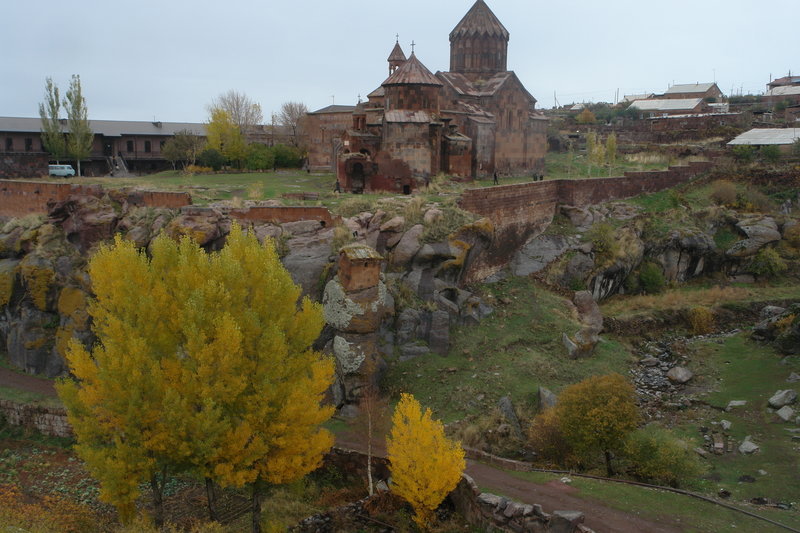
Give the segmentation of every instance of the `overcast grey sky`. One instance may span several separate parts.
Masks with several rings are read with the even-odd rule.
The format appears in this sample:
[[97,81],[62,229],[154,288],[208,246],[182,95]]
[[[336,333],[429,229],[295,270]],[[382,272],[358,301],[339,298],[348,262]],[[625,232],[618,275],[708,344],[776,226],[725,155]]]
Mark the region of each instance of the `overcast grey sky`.
[[[139,0],[124,2],[101,0],[41,0],[35,3],[4,0],[0,13],[0,116],[38,116],[38,104],[43,98],[45,78],[50,75],[64,92],[71,74],[80,73],[90,119],[149,120],[201,122],[207,120],[206,105],[215,96],[232,88],[244,92],[263,106],[265,119],[285,101],[302,101],[312,110],[331,104],[352,104],[381,84],[388,74],[386,59],[398,35],[407,55],[414,39],[418,57],[432,72],[449,69],[449,33],[475,0],[414,0],[379,2],[344,0],[224,0]],[[560,103],[613,100],[618,89],[620,94],[665,91],[670,84],[717,81],[723,92],[761,93],[770,78],[800,72],[800,33],[797,27],[798,0],[670,0],[657,2],[634,0],[485,0],[511,34],[508,63],[544,109],[554,106],[554,91]]]

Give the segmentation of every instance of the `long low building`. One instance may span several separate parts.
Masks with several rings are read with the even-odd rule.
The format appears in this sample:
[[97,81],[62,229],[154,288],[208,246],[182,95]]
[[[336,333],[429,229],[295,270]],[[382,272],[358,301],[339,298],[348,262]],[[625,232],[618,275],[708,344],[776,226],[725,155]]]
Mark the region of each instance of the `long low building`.
[[[154,172],[168,168],[170,164],[163,156],[162,149],[167,140],[180,131],[187,130],[198,136],[205,136],[205,125],[198,123],[90,120],[90,128],[95,133],[90,157],[81,164],[83,173],[90,176],[107,175],[115,169],[125,168],[133,172]],[[37,118],[0,117],[0,177],[29,177],[47,174],[47,166],[50,156],[46,151],[41,139],[41,120]],[[63,132],[68,133],[67,120],[62,120]]]
[[729,146],[777,146],[785,153],[791,152],[795,144],[800,138],[800,128],[754,128],[738,136],[728,143]]
[[697,114],[706,112],[710,109],[707,103],[701,98],[689,98],[687,99],[649,99],[637,100],[631,103],[630,107],[639,109],[642,118],[672,115]]

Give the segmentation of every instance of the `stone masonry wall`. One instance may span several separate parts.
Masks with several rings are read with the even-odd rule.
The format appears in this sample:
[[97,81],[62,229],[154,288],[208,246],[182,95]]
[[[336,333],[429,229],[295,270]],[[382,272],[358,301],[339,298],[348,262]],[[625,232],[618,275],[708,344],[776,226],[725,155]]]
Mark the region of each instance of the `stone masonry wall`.
[[[95,185],[78,185],[74,184],[32,181],[0,181],[0,216],[17,217],[48,212],[48,203],[65,201],[69,196],[77,195],[100,196],[104,193],[102,187]],[[136,191],[129,191],[129,198],[132,203],[145,206],[175,208],[191,204],[191,198],[188,193],[180,192]]]
[[664,171],[627,172],[623,177],[564,180],[552,180],[468,190],[464,192],[460,201],[461,208],[490,219],[495,231],[491,244],[477,254],[471,254],[464,279],[468,283],[483,280],[504,267],[515,252],[530,238],[544,231],[552,221],[557,205],[586,206],[613,200],[627,198],[646,193],[653,193],[678,185],[711,168],[711,162],[693,162],[686,166],[674,166]]
[[44,406],[33,404],[23,404],[8,400],[0,400],[0,412],[7,422],[12,425],[27,427],[35,429],[45,435],[60,437],[73,437],[72,429],[68,422],[65,409],[61,407]]
[[[82,185],[37,181],[24,181],[0,180],[0,217],[19,217],[31,214],[44,214],[48,212],[48,202],[61,202],[74,195],[101,196],[106,192],[100,185]],[[245,221],[285,223],[305,220],[316,220],[328,227],[332,227],[336,221],[327,208],[319,207],[288,206],[286,207],[252,207],[245,209],[235,209],[230,211],[230,217]],[[191,205],[191,196],[184,192],[127,190],[126,197],[128,202],[135,205],[176,209]]]

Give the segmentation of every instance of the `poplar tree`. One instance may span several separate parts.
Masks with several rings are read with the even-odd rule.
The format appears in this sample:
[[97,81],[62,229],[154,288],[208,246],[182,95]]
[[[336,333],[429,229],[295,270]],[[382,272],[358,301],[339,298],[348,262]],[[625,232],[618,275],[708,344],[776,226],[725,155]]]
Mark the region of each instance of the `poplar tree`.
[[448,494],[456,488],[465,467],[464,450],[459,443],[446,438],[442,422],[433,419],[429,408],[423,412],[420,404],[412,395],[403,393],[396,407],[392,419],[393,424],[390,435],[387,439],[387,450],[392,476],[392,491],[410,503],[415,512],[414,521],[422,530],[426,529],[434,517],[434,512]]
[[293,482],[317,467],[334,439],[318,426],[332,415],[333,408],[320,406],[323,394],[333,381],[333,363],[310,348],[324,325],[320,306],[306,299],[298,306],[300,291],[281,264],[272,242],[261,247],[255,237],[234,226],[222,251],[208,254],[186,236],[178,243],[162,235],[151,244],[151,259],[119,236],[113,245],[102,247],[90,262],[89,270],[97,298],[90,308],[99,342],[91,353],[75,342],[66,356],[77,381],[65,381],[58,387],[78,440],[77,451],[102,483],[102,498],[116,505],[124,519],[131,517],[139,483],[150,478],[156,507],[156,522],[164,522],[160,508],[162,488],[169,474],[186,471],[206,480],[210,514],[215,518],[214,487],[252,487],[253,531],[260,531],[261,513],[260,501],[265,485]]
[[85,99],[82,94],[81,84],[79,75],[73,75],[63,103],[67,111],[68,131],[66,142],[66,150],[68,155],[77,161],[77,176],[81,176],[81,160],[86,159],[90,156],[94,135],[90,127]]
[[55,163],[60,163],[60,159],[64,158],[66,153],[66,142],[63,134],[59,116],[61,104],[59,92],[58,88],[50,77],[46,78],[45,97],[45,101],[39,104],[39,112],[41,120],[41,129],[42,141],[45,148],[57,162]]
[[205,126],[206,131],[207,147],[215,149],[221,152],[229,162],[234,162],[241,168],[241,162],[247,157],[247,145],[240,129],[228,112],[222,109],[217,109],[211,108],[209,121]]

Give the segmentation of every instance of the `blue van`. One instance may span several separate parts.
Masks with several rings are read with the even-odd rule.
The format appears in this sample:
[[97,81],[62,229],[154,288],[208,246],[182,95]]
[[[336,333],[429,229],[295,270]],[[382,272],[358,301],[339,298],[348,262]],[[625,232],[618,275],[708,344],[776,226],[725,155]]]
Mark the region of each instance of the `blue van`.
[[75,171],[71,165],[49,165],[49,176],[66,177],[70,177],[75,175]]

